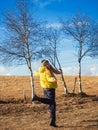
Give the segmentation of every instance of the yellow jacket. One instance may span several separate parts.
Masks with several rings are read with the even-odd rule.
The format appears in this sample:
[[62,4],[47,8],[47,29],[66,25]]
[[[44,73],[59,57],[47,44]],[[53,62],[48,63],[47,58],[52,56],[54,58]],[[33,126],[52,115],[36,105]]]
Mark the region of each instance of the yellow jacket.
[[53,81],[57,78],[52,74],[51,73],[45,66],[41,66],[39,69],[39,72],[35,72],[35,75],[39,75],[40,79],[40,84],[42,88],[56,88],[57,86],[57,82]]

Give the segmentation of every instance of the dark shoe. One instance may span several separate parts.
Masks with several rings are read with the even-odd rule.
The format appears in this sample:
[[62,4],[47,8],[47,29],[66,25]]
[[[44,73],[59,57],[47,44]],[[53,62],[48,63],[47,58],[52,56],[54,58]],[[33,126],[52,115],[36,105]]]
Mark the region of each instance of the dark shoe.
[[33,96],[32,101],[35,101],[39,99],[40,98],[36,95],[34,95],[34,98]]
[[59,127],[55,124],[50,124],[50,126],[55,127]]
[[54,117],[52,120],[51,118],[50,125],[50,126],[54,127],[58,127],[55,122],[55,121]]

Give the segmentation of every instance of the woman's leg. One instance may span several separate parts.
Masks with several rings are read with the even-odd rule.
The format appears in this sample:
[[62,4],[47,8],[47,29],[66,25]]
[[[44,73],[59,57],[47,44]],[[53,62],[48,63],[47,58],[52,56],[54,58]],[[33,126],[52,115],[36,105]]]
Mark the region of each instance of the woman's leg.
[[56,119],[56,108],[55,95],[55,89],[44,89],[44,94],[45,98],[41,98],[36,96],[34,100],[31,101],[35,101],[36,100],[42,103],[47,104],[49,105],[50,117],[51,121],[50,119],[50,126],[52,126],[56,127],[56,123],[55,125]]
[[55,121],[56,123],[56,108],[55,95],[55,89],[44,89],[44,94],[45,98],[49,99],[51,101],[49,105],[50,117],[51,120],[50,123],[51,126],[56,126]]

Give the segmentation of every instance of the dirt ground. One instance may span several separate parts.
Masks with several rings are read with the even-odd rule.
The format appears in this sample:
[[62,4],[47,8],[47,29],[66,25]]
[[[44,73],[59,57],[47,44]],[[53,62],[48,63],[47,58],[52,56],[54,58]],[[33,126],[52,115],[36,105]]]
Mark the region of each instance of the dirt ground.
[[[33,105],[30,101],[31,97],[30,89],[29,86],[30,86],[28,77],[0,77],[0,130],[56,130],[54,129],[61,130],[98,130],[98,78],[97,76],[95,77],[84,77],[82,78],[83,90],[85,93],[80,94],[78,93],[78,89],[76,86],[76,94],[73,94],[65,95],[63,85],[61,81],[60,77],[58,77],[58,87],[56,91],[56,97],[57,109],[56,113],[57,117],[57,122],[56,120],[58,127],[56,128],[50,127],[49,124],[49,114],[48,107],[47,105],[36,102]],[[71,92],[74,85],[74,77],[70,76],[66,77],[65,78],[69,91]],[[43,96],[41,87],[40,89],[39,86],[39,82],[37,77],[35,80],[35,86],[36,86],[35,90],[38,96]],[[25,103],[23,98],[27,98]],[[26,87],[27,88],[23,90],[25,84]]]

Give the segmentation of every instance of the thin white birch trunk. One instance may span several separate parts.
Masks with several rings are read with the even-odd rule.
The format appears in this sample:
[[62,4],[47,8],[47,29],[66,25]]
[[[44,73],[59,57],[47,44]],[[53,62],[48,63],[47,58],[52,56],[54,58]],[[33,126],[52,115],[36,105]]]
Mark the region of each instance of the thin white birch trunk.
[[79,82],[78,80],[79,86],[79,93],[83,92],[82,91],[82,87],[81,80],[81,62],[79,62]]
[[33,98],[35,94],[34,87],[34,81],[32,76],[30,76],[30,81],[32,94],[32,98]]

